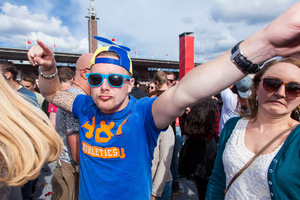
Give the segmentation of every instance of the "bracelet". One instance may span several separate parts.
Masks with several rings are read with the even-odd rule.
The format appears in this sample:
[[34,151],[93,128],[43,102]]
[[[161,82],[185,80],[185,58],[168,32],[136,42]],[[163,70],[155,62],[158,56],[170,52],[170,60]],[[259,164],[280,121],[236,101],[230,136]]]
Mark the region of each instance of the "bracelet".
[[232,49],[231,52],[232,54],[230,58],[233,63],[242,71],[245,73],[257,73],[260,69],[260,65],[258,64],[253,63],[247,59],[247,58],[242,52],[239,48],[239,44],[243,41],[241,41],[235,45]]
[[40,75],[41,76],[46,79],[51,79],[55,77],[58,73],[58,70],[57,67],[55,73],[51,75],[47,75],[43,74],[43,71],[42,73],[39,66],[38,71]]

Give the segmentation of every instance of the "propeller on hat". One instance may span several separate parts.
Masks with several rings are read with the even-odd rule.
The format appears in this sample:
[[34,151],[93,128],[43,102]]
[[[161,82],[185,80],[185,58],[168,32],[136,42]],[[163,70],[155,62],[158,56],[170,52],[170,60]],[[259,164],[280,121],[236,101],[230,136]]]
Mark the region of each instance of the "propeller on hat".
[[108,39],[102,37],[96,36],[93,37],[97,40],[108,44],[117,46],[127,51],[131,51],[129,50],[131,49],[125,46],[119,45]]

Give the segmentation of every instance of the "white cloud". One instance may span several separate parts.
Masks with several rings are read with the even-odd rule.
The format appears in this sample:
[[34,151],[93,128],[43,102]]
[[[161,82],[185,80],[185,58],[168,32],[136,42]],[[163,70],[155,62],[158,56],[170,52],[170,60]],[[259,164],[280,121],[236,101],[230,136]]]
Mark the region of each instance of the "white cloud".
[[215,8],[211,10],[212,18],[217,21],[234,22],[239,22],[243,21],[249,24],[263,23],[268,22],[276,17],[283,12],[297,1],[289,0],[251,0],[253,1],[245,0],[238,0],[240,1],[232,0],[214,0],[213,7]]
[[[95,7],[98,19],[98,35],[111,39],[115,37],[116,43],[132,48],[130,55],[135,57],[134,51],[137,51],[140,58],[151,58],[153,53],[155,59],[166,59],[166,54],[169,53],[169,60],[178,60],[179,49],[179,35],[184,32],[195,32],[195,62],[202,62],[212,59],[229,49],[237,42],[247,37],[263,27],[298,0],[214,0],[208,1],[190,0],[186,1],[178,0],[145,0],[141,1],[129,0],[99,1],[95,0]],[[24,46],[24,41],[29,40],[41,39],[51,46],[55,42],[56,50],[76,52],[78,43],[80,52],[88,52],[88,39],[87,20],[89,1],[85,0],[67,0],[63,1],[57,0],[31,0],[25,1],[13,0],[19,4],[5,3],[0,7],[0,19],[2,23],[0,27],[0,45],[16,47]]]
[[[32,41],[30,42],[35,43],[36,39],[40,39],[46,44],[52,47],[54,43],[56,46],[56,50],[69,51],[76,51],[77,46],[77,42],[70,32],[69,27],[62,25],[62,21],[57,17],[49,17],[45,14],[31,13],[26,6],[19,6],[13,5],[9,3],[3,3],[5,4],[1,7],[0,20],[2,22],[0,28],[0,40],[8,42],[14,47],[19,47],[24,48],[27,40]],[[83,51],[87,51],[87,49],[79,49]],[[87,47],[87,45],[80,45],[83,47]]]

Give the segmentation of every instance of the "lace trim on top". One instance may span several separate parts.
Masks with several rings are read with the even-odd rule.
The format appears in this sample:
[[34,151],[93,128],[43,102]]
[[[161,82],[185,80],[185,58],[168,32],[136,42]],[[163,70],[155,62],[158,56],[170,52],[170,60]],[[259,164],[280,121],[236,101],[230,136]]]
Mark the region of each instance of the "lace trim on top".
[[[271,199],[269,191],[267,175],[269,166],[272,160],[281,148],[283,143],[274,150],[274,151],[267,154],[261,155],[239,176],[231,186],[229,190],[226,195],[226,199],[250,199],[248,200],[261,199],[259,200]],[[248,123],[248,119],[240,119],[237,124],[232,133],[225,147],[222,160],[223,160],[224,169],[226,176],[226,187],[230,181],[234,176],[255,154],[246,148],[244,141],[245,131]]]

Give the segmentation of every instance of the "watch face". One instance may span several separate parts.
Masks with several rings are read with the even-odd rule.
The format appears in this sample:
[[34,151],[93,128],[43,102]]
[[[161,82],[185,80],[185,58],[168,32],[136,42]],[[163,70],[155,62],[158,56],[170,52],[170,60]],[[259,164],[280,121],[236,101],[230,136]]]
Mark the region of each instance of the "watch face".
[[248,73],[255,73],[259,71],[260,69],[258,64],[255,64],[248,60],[246,56],[243,54],[239,48],[239,44],[241,43],[239,43],[233,47],[231,53],[232,51],[232,54],[230,58],[233,63],[242,71]]

